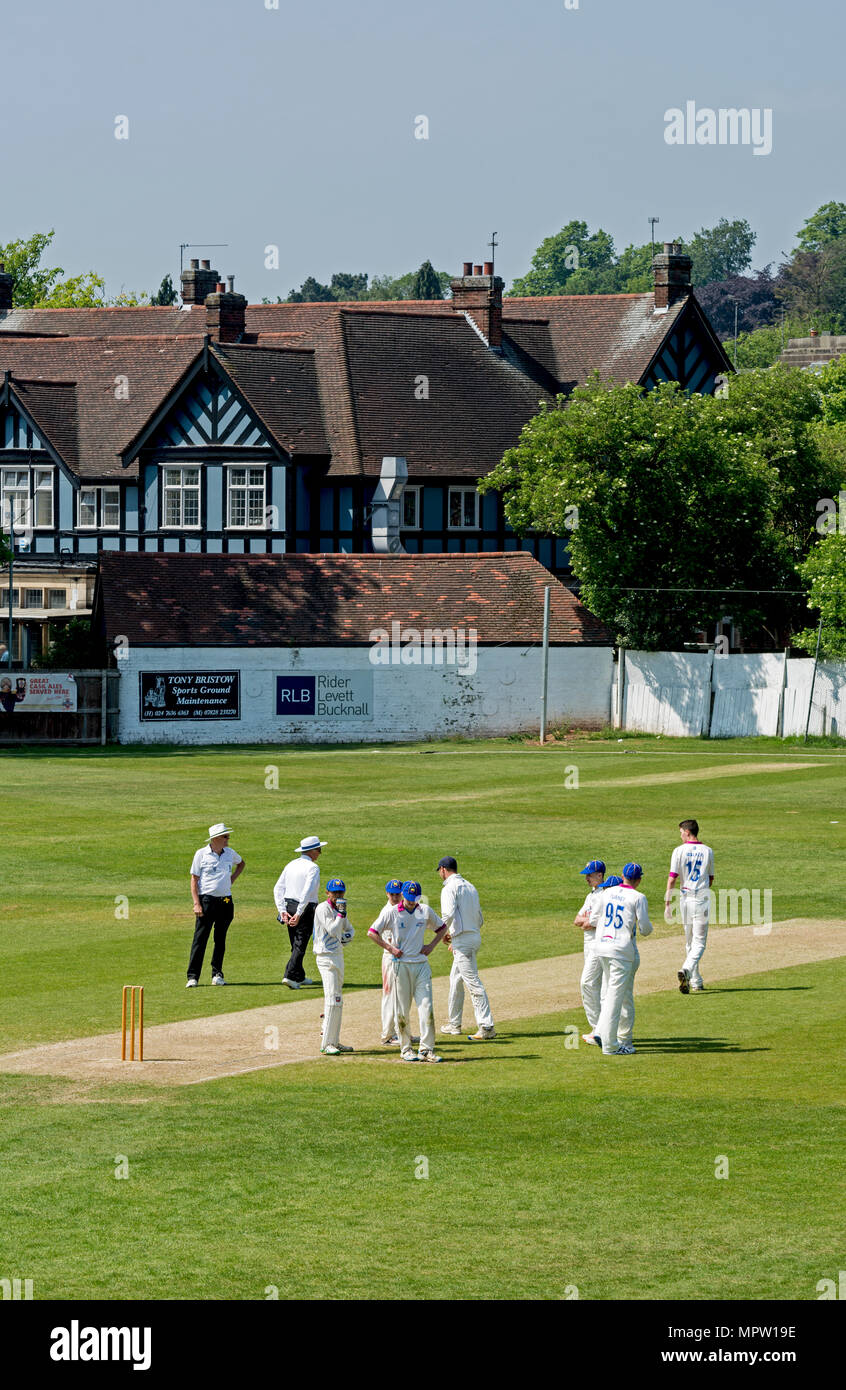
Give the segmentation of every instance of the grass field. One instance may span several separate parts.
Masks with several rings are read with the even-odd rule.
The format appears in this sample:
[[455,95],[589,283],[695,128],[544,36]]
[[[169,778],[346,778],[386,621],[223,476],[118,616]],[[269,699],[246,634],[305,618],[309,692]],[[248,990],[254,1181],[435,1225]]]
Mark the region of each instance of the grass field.
[[[2,1075],[0,1276],[33,1278],[36,1298],[150,1298],[381,1297],[399,1273],[407,1296],[582,1298],[816,1298],[815,1284],[842,1266],[836,1163],[842,1148],[843,961],[751,974],[685,1001],[673,988],[638,1003],[636,1058],[604,1059],[593,1048],[565,1048],[564,1025],[583,1021],[578,1013],[549,1014],[506,1025],[496,1043],[481,1049],[445,1038],[442,1052],[463,1065],[406,1069],[382,1053],[304,1063],[173,1091],[130,1083],[89,1088],[49,1078]],[[843,917],[839,869],[846,838],[844,749],[757,740],[722,744],[645,739],[581,740],[543,750],[513,742],[310,751],[269,749],[49,751],[6,754],[0,767],[14,823],[8,839],[0,957],[0,1051],[116,1029],[124,982],[144,982],[151,1023],[278,1003],[296,1009],[300,998],[279,986],[286,953],[272,905],[272,883],[305,832],[328,840],[320,870],[346,878],[352,922],[365,929],[384,899],[381,886],[389,875],[416,876],[437,905],[436,860],[451,851],[480,889],[487,922],[481,968],[580,951],[580,935],[569,925],[584,893],[578,871],[588,857],[640,859],[657,921],[678,819],[694,814],[717,854],[717,886],[773,888],[774,919]],[[191,928],[188,866],[210,823],[225,816],[246,863],[227,951],[227,990],[183,990]],[[360,932],[347,954],[347,988],[373,988],[379,955]],[[144,1261],[126,1261],[126,1232],[144,1230]],[[123,1155],[129,1177],[115,1178]],[[729,1176],[714,1177],[723,1156]]]

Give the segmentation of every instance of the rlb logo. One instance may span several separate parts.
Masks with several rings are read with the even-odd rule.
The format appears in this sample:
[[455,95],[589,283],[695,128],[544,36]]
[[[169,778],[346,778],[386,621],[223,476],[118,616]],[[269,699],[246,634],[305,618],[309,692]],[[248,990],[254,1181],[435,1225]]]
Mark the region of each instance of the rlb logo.
[[278,676],[276,683],[276,713],[281,716],[302,715],[315,715],[315,676],[311,676]]

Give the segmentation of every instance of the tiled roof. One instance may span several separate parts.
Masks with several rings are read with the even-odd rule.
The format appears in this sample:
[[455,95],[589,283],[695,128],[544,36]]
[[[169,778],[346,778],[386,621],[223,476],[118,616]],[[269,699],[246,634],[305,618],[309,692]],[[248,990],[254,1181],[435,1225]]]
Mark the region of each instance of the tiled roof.
[[374,629],[390,629],[392,621],[419,628],[475,628],[481,644],[538,643],[542,641],[544,585],[551,586],[550,641],[555,644],[609,645],[608,633],[577,599],[527,552],[401,556],[294,554],[278,556],[237,556],[106,552],[100,555],[99,601],[108,640],[124,635],[132,645],[247,646],[371,644]]
[[[0,373],[10,369],[12,390],[17,391],[20,379],[22,401],[32,402],[33,414],[71,469],[86,478],[127,476],[120,455],[194,361],[200,348],[193,339],[139,337],[107,338],[5,338],[0,333]],[[58,409],[49,410],[48,383],[74,383],[75,421],[61,422]]]
[[[145,336],[97,338],[6,338],[0,333],[0,372],[11,370],[11,384],[67,465],[82,478],[126,476],[137,472],[137,465],[125,470],[122,457],[198,357],[203,345],[200,339]],[[325,456],[328,451],[312,349],[298,350],[286,340],[276,349],[215,344],[210,348],[281,447],[292,453]],[[126,387],[118,389],[117,377],[126,377]]]
[[321,410],[313,348],[299,349],[286,342],[279,348],[216,344],[210,349],[236,384],[248,404],[267,427],[275,440],[288,452],[299,455],[326,455],[329,451]]
[[[471,324],[447,300],[247,305],[245,338],[237,345],[210,344],[276,441],[292,453],[330,456],[330,476],[377,476],[384,454],[399,453],[408,458],[410,477],[443,476],[477,478],[496,464],[542,401],[570,391],[596,370],[604,379],[641,381],[665,338],[695,299],[683,299],[664,313],[655,313],[652,294],[504,298],[502,355],[489,350]],[[15,379],[76,382],[78,469],[84,477],[121,475],[120,453],[136,438],[201,349],[207,328],[203,305],[180,310],[169,307],[110,309],[15,309],[0,317],[0,370],[11,368]],[[131,379],[129,400],[114,399],[114,378],[121,371]],[[68,334],[45,338],[18,336],[31,333]]]
[[407,458],[410,478],[452,475],[474,479],[496,466],[505,450],[515,444],[526,421],[537,412],[540,398],[551,399],[537,384],[502,356],[491,352],[475,331],[453,312],[445,322],[426,315],[397,314],[386,310],[374,314],[342,314],[350,387],[355,410],[362,467],[365,475],[378,476],[383,455],[400,454]]
[[75,382],[35,381],[23,381],[16,378],[13,383],[14,390],[21,404],[32,419],[43,437],[72,471],[77,472],[79,467],[78,417]]
[[593,371],[599,371],[602,378],[620,382],[640,380],[662,342],[684,310],[687,300],[681,299],[665,313],[655,313],[652,293],[635,295],[595,295],[507,298],[503,299],[503,326],[509,337],[550,371],[564,390],[584,382]]

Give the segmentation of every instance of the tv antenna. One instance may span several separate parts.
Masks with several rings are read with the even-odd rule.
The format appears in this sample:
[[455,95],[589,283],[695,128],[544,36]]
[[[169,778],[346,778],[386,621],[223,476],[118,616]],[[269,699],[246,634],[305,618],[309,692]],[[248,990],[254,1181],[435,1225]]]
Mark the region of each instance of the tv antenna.
[[183,271],[183,257],[185,249],[218,249],[228,247],[228,243],[180,243],[180,279]]

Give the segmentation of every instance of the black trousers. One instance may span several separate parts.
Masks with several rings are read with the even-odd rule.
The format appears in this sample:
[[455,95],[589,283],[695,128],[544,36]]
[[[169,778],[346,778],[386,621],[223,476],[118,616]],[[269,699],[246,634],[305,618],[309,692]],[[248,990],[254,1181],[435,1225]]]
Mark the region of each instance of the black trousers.
[[[285,977],[295,982],[302,982],[305,978],[303,959],[313,928],[314,915],[316,908],[316,904],[307,904],[297,925],[287,927],[292,951],[285,969]],[[291,915],[295,915],[298,905],[297,900],[286,899],[286,911]]]
[[211,965],[213,975],[222,972],[227,932],[234,915],[234,905],[231,897],[216,897],[208,895],[199,895],[203,912],[195,916],[195,928],[188,969],[188,977],[200,978],[208,939],[213,928],[214,942]]

